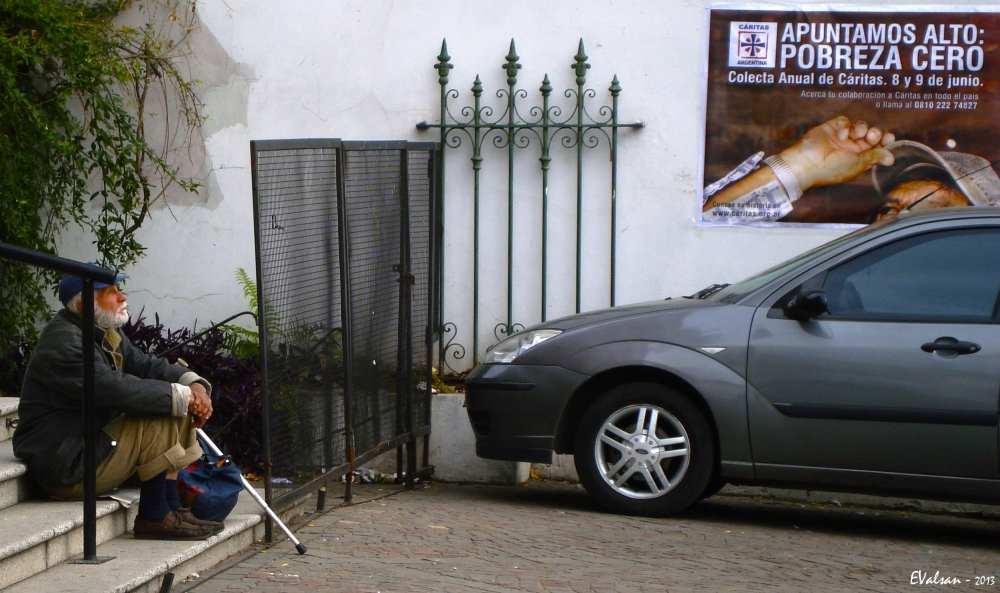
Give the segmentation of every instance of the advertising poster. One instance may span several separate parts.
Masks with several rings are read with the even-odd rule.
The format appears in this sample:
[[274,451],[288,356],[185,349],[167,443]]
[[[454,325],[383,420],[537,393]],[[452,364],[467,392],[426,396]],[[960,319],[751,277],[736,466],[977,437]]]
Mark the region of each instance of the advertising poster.
[[903,211],[949,206],[1000,206],[1000,179],[995,171],[1000,155],[1000,13],[991,11],[881,7],[877,10],[838,9],[810,10],[751,10],[729,7],[709,9],[704,185],[698,208],[701,224],[750,225],[800,224],[863,225]]

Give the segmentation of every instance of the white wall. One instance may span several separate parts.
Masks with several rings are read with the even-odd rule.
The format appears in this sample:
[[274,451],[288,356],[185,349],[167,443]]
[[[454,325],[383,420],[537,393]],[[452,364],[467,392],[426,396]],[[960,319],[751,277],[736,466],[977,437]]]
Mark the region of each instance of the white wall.
[[[434,64],[444,37],[452,57],[451,86],[463,91],[455,106],[471,104],[469,89],[477,73],[483,78],[484,100],[499,105],[493,91],[506,85],[502,65],[512,36],[521,59],[520,87],[530,91],[525,105],[538,105],[540,80],[548,72],[554,88],[553,103],[568,104],[561,91],[574,85],[571,66],[579,38],[584,38],[589,60],[588,85],[599,93],[594,108],[609,101],[606,90],[616,73],[621,81],[621,121],[643,120],[645,129],[620,133],[618,301],[622,304],[689,293],[714,282],[732,281],[839,235],[837,230],[697,227],[695,221],[702,122],[705,0],[539,2],[535,0],[338,1],[206,0],[198,4],[202,29],[195,37],[196,59],[191,63],[211,120],[205,131],[206,160],[212,171],[201,203],[158,210],[140,233],[149,255],[127,273],[135,310],[156,311],[170,328],[219,319],[246,307],[232,273],[238,266],[254,270],[249,140],[273,138],[332,137],[360,140],[438,140],[437,132],[416,130],[416,122],[438,120],[439,88]],[[471,175],[467,145],[448,153],[446,317],[460,326],[459,342],[471,345],[472,269]],[[481,348],[490,344],[493,326],[504,319],[506,306],[506,153],[487,147],[483,179]],[[529,325],[538,321],[539,226],[537,141],[531,148],[518,151],[516,321]],[[552,190],[550,318],[573,312],[574,152],[554,148]],[[607,304],[607,189],[610,183],[606,147],[587,152],[584,310]],[[88,239],[68,236],[63,255],[91,256]]]

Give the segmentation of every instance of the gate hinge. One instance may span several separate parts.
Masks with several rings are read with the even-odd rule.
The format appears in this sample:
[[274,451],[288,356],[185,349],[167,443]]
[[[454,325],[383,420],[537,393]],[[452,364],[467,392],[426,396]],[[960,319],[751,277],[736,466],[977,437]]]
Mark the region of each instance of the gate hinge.
[[8,429],[14,429],[17,427],[19,419],[17,418],[5,418],[5,427]]
[[402,264],[394,264],[392,268],[394,272],[400,273],[400,277],[399,281],[407,283],[411,285],[415,285],[415,277],[411,272],[403,273],[404,268],[403,268]]

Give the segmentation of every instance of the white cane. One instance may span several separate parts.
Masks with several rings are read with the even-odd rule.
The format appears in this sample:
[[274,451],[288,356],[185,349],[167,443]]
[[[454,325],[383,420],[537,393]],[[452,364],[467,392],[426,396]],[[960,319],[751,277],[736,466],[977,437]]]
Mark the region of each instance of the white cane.
[[[253,498],[257,503],[280,528],[294,545],[299,554],[303,555],[307,552],[307,548],[299,541],[282,521],[278,517],[267,504],[263,498],[259,495],[251,484],[241,475],[241,480],[244,488]],[[198,435],[209,447],[212,453],[219,455],[224,455],[221,451],[201,428],[196,429]]]

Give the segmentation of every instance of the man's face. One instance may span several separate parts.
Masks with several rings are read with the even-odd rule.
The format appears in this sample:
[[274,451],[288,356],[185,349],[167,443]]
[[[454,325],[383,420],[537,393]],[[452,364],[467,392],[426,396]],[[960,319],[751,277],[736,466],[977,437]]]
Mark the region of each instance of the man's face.
[[931,194],[914,207],[915,210],[959,206],[970,206],[969,202],[960,191],[936,181],[916,180],[902,183],[886,194],[887,201],[878,213],[878,220],[898,214],[902,210]]
[[105,329],[117,328],[127,322],[129,317],[127,309],[126,296],[115,286],[109,286],[95,291],[95,324]]

